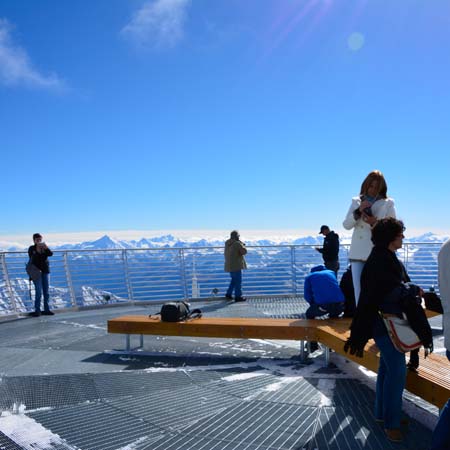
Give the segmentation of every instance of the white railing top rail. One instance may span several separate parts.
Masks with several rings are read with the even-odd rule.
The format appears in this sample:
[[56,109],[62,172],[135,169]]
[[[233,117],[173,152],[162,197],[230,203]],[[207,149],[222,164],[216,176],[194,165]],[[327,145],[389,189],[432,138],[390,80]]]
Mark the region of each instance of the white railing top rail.
[[[160,247],[132,248],[123,247],[125,248],[99,249],[59,249],[53,250],[52,248],[53,253],[82,253],[101,252],[103,253],[123,251],[162,251],[197,250],[202,250],[219,249],[223,250],[223,246],[213,245],[215,246],[197,246],[191,247],[187,246],[177,247]],[[250,244],[246,245],[246,248],[290,248],[294,247],[301,248],[314,248],[318,246],[318,244],[290,244],[285,243],[281,244],[254,245]],[[403,242],[403,248],[421,246],[441,246],[442,242]],[[15,250],[11,251],[7,250],[0,250],[0,254],[27,254],[27,249],[22,250]],[[341,249],[349,247],[351,243],[341,243],[340,245]]]

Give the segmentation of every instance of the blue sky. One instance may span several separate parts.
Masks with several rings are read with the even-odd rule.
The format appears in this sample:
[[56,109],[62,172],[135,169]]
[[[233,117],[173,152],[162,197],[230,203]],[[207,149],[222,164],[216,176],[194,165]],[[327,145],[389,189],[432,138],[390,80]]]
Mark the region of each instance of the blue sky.
[[316,232],[323,222],[339,231],[351,200],[367,173],[375,168],[384,172],[399,215],[410,229],[449,232],[450,164],[450,3],[446,0],[245,0],[97,0],[76,2],[67,0],[2,0],[0,4],[0,135],[3,196],[0,236],[39,232],[56,233],[105,230],[248,229],[293,229]]

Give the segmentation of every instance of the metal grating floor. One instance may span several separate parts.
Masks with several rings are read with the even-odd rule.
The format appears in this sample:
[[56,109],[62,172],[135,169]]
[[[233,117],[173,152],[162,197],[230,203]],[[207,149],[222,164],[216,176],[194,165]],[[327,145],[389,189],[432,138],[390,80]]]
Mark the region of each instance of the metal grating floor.
[[[298,348],[268,341],[145,337],[145,354],[125,355],[119,352],[103,352],[124,344],[117,337],[106,335],[106,319],[124,314],[147,314],[156,310],[154,305],[147,308],[118,308],[58,314],[50,319],[32,319],[0,324],[0,408],[0,450],[34,449],[45,450],[277,450],[355,449],[374,450],[395,449],[424,450],[429,448],[432,432],[411,418],[404,445],[393,445],[386,440],[381,427],[375,423],[372,413],[374,392],[359,380],[350,377],[337,367],[324,368],[321,358],[313,358],[306,364],[298,362]],[[194,304],[211,316],[295,317],[303,313],[305,305],[300,299],[252,299],[243,305],[223,302]],[[6,414],[23,427],[13,435],[5,425]],[[46,439],[33,435],[28,428],[32,424],[48,434]],[[27,406],[24,412],[11,416],[15,404]],[[69,331],[65,342],[65,328]]]

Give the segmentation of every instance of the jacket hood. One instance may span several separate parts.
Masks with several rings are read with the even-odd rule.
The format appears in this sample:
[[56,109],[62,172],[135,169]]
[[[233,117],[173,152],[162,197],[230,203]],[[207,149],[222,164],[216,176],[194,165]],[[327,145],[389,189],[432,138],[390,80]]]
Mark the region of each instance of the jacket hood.
[[326,270],[326,267],[323,265],[318,265],[316,266],[311,268],[311,273]]

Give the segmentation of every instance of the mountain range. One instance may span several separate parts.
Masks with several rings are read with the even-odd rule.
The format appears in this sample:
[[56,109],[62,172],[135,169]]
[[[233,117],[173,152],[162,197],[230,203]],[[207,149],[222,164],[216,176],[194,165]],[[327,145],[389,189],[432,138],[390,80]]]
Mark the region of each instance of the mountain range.
[[[94,250],[107,249],[156,248],[219,247],[224,245],[224,241],[219,239],[181,239],[172,234],[168,234],[149,238],[142,238],[138,240],[121,240],[105,235],[96,240],[83,242],[72,244],[66,244],[50,247],[55,250]],[[323,241],[322,236],[301,236],[295,239],[291,239],[287,240],[281,237],[245,241],[247,245],[261,246],[276,245],[321,245]],[[429,232],[421,235],[405,239],[405,242],[416,243],[438,243],[445,242],[450,236],[446,235],[440,235]],[[0,241],[0,251],[22,251],[27,249],[27,247],[2,241]],[[341,235],[341,244],[349,244],[351,240],[351,235]]]

